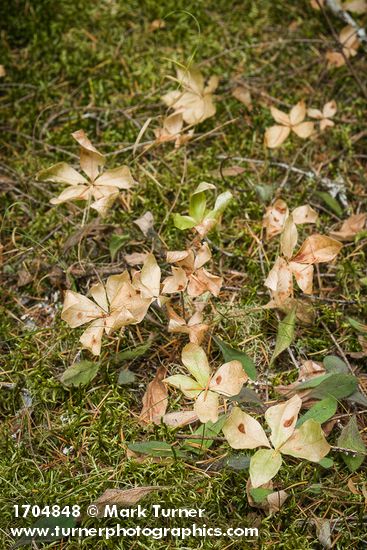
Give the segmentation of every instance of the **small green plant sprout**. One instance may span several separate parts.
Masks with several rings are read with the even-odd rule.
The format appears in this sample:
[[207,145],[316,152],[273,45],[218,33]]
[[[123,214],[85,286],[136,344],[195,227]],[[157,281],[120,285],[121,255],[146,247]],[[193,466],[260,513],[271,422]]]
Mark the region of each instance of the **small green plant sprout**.
[[210,210],[206,208],[206,191],[216,188],[215,185],[202,181],[191,196],[188,215],[174,214],[174,221],[175,227],[182,230],[194,228],[202,239],[218,222],[225,209],[232,198],[232,193],[228,191],[219,194],[215,202],[214,208]]
[[305,102],[302,100],[295,105],[290,111],[288,115],[275,107],[271,107],[271,115],[278,124],[272,126],[266,130],[264,140],[265,146],[269,148],[279,148],[292,132],[293,132],[299,137],[303,139],[309,138],[314,132],[314,123],[309,121],[304,120],[307,114]]
[[40,171],[37,175],[37,179],[47,181],[65,184],[69,186],[56,198],[51,199],[51,204],[58,204],[77,200],[88,201],[95,200],[89,206],[97,211],[101,216],[105,216],[112,205],[119,195],[120,191],[130,189],[135,183],[128,167],[124,165],[102,172],[101,169],[105,162],[105,158],[92,144],[83,130],[78,130],[72,134],[73,138],[80,144],[80,166],[85,175],[81,174],[68,164],[64,162],[58,163],[44,170]]
[[171,275],[164,279],[162,292],[168,294],[173,294],[179,292],[187,291],[188,296],[194,298],[199,296],[208,291],[215,296],[219,294],[223,281],[222,277],[214,275],[208,271],[203,266],[211,259],[211,252],[206,242],[204,243],[196,250],[191,249],[183,251],[168,251],[166,258],[168,263],[174,264]]
[[248,377],[239,361],[235,360],[224,364],[214,373],[212,374],[205,351],[197,344],[189,343],[182,349],[182,362],[189,371],[192,377],[180,374],[171,376],[163,380],[163,382],[180,389],[185,396],[195,400],[193,409],[201,422],[205,423],[209,421],[215,422],[218,420],[219,396],[229,397],[237,395],[241,390]]
[[282,454],[308,460],[314,462],[318,462],[328,454],[330,446],[326,440],[320,424],[312,419],[305,421],[299,429],[295,428],[302,403],[301,398],[296,395],[284,403],[270,407],[265,414],[265,419],[271,431],[269,441],[260,423],[238,407],[233,408],[223,427],[223,432],[230,446],[235,449],[254,449],[260,447],[268,447],[259,450],[251,457],[250,466],[250,477],[252,486],[256,488],[269,482],[278,472],[282,463]]
[[216,110],[213,99],[213,94],[218,85],[219,81],[218,76],[212,76],[205,87],[205,81],[203,76],[197,68],[194,67],[190,69],[185,69],[177,68],[177,78],[169,78],[178,84],[182,90],[178,90],[170,91],[162,97],[163,102],[177,113],[181,113],[184,121],[190,125],[196,125],[215,115]]
[[317,219],[317,214],[308,204],[295,208],[290,214],[285,202],[280,200],[267,209],[263,222],[267,234],[270,238],[275,235],[280,233],[280,254],[276,260],[264,283],[271,290],[271,300],[266,307],[283,307],[289,298],[293,296],[293,276],[295,277],[298,287],[306,294],[313,294],[313,282],[314,264],[331,262],[337,255],[342,247],[340,242],[328,236],[319,234],[313,234],[306,238],[298,252],[294,254],[298,239],[297,225],[308,223],[315,223]]
[[142,269],[131,277],[128,271],[108,277],[106,284],[98,283],[92,286],[90,290],[91,299],[81,294],[70,290],[66,291],[61,317],[72,329],[90,323],[89,327],[84,331],[80,338],[82,347],[89,350],[95,355],[100,355],[103,332],[108,335],[117,330],[127,325],[140,323],[144,318],[152,302],[159,296],[160,280],[160,269],[153,255],[149,253]]

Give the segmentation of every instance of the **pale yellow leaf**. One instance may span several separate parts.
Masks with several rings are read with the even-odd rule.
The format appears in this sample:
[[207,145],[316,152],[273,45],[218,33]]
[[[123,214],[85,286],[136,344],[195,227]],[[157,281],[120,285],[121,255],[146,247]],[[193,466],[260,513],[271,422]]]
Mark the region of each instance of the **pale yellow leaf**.
[[309,419],[302,424],[300,428],[295,430],[293,434],[280,449],[282,453],[299,458],[302,458],[314,462],[318,462],[328,454],[330,447],[326,440],[321,427],[319,423],[312,419]]
[[260,423],[255,419],[243,411],[238,407],[233,408],[222,429],[224,435],[231,447],[235,449],[253,449],[261,446],[270,447],[270,445],[266,435]]
[[97,356],[100,355],[101,349],[102,337],[104,329],[104,323],[103,319],[97,319],[90,324],[90,325],[82,334],[79,340],[82,345],[83,349],[88,349],[92,354]]
[[294,129],[295,126],[300,125],[304,119],[306,115],[306,107],[305,102],[302,100],[296,104],[290,111],[289,117],[290,123],[293,129]]
[[302,401],[297,394],[284,403],[270,407],[265,413],[265,418],[271,430],[271,434],[270,439],[275,449],[279,449],[290,437],[294,431],[300,409],[302,405]]
[[243,368],[242,364],[237,360],[233,360],[222,365],[213,376],[209,385],[209,389],[223,395],[228,397],[237,395],[241,390],[244,383],[249,379]]
[[293,220],[293,216],[289,215],[285,222],[285,223],[280,239],[280,245],[282,254],[288,259],[293,255],[293,252],[298,240],[298,234],[297,227]]
[[276,148],[282,145],[282,143],[286,140],[289,135],[290,131],[290,127],[278,125],[275,125],[265,130],[264,144],[269,148]]
[[71,290],[67,290],[65,295],[62,313],[61,314],[61,318],[68,323],[71,328],[75,328],[91,321],[97,318],[102,317],[103,313],[102,309],[91,300],[84,296]]
[[209,381],[210,377],[210,369],[207,357],[204,350],[199,346],[195,344],[189,343],[183,348],[182,353],[182,361],[185,366],[189,371],[191,375],[195,378],[202,388],[206,387]]
[[298,225],[308,223],[316,223],[319,214],[308,205],[304,205],[295,208],[292,212],[293,222]]
[[202,391],[199,395],[195,401],[194,406],[194,411],[197,415],[200,421],[203,423],[210,421],[214,423],[218,420],[218,409],[219,405],[218,400],[218,395],[211,391]]
[[303,139],[305,139],[309,137],[313,134],[314,130],[314,123],[312,122],[303,122],[297,125],[293,126],[292,125],[292,129],[296,134],[297,136]]

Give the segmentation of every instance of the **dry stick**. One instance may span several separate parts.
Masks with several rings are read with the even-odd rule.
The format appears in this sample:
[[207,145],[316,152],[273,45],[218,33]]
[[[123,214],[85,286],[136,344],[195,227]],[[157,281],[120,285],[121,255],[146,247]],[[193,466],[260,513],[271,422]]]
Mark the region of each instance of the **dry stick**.
[[354,371],[347,358],[339,344],[332,333],[327,326],[322,320],[321,323],[323,327],[330,337],[338,350],[343,359],[347,365],[351,373],[354,375]]
[[[353,18],[348,12],[344,10],[338,2],[334,0],[326,0],[326,5],[333,13],[347,24],[351,26],[355,31],[360,41],[367,44],[367,35],[365,29],[361,27],[355,22]],[[319,2],[318,3],[320,6]]]
[[363,84],[358,75],[355,71],[349,59],[344,52],[343,45],[341,44],[337,33],[326,10],[325,10],[323,6],[320,2],[320,0],[316,0],[319,7],[323,14],[329,28],[333,36],[339,47],[340,52],[344,59],[348,67],[351,74],[357,83],[363,95],[365,100],[367,101],[367,93],[366,89]]

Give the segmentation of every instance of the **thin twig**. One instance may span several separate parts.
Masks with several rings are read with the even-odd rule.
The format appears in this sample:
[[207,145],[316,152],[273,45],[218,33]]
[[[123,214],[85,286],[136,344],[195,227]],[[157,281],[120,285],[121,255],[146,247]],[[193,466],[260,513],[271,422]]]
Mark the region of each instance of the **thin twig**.
[[326,4],[329,9],[338,17],[348,25],[350,25],[355,31],[360,41],[367,44],[367,35],[365,29],[359,26],[348,12],[343,9],[339,2],[337,2],[334,0],[326,0]]

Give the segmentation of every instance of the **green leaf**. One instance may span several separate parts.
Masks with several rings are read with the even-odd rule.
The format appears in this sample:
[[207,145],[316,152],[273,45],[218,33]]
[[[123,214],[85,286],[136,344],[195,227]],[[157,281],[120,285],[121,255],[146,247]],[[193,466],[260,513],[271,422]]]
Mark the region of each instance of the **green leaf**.
[[232,199],[233,197],[232,193],[230,191],[226,191],[226,192],[219,194],[215,202],[214,208],[211,213],[208,214],[208,217],[211,218],[213,217],[218,218],[224,211]]
[[322,399],[325,397],[333,397],[336,399],[341,399],[346,397],[352,394],[357,388],[357,378],[352,375],[340,374],[331,374],[328,379],[324,381],[311,391],[308,397],[316,399]]
[[296,308],[293,308],[279,324],[275,347],[270,363],[271,365],[277,357],[285,350],[289,347],[293,340],[294,336],[296,316]]
[[262,184],[264,185],[255,185],[255,190],[257,195],[261,202],[267,202],[271,200],[273,196],[275,187],[273,186],[275,185]]
[[334,375],[330,373],[328,374],[320,375],[305,381],[298,384],[296,389],[299,390],[314,388],[318,386],[324,381],[328,379]]
[[127,240],[127,237],[124,235],[112,235],[110,239],[109,246],[109,250],[111,258],[112,262],[113,261],[118,251],[122,248],[124,244]]
[[367,335],[367,325],[362,323],[361,322],[350,317],[348,317],[347,320],[351,327],[353,328],[359,332]]
[[184,216],[177,213],[173,215],[173,218],[175,227],[181,230],[192,228],[196,225],[196,221],[190,216]]
[[59,536],[53,535],[54,529],[56,527],[60,527],[60,531],[64,528],[70,528],[75,527],[76,523],[76,518],[62,515],[58,517],[42,517],[35,522],[30,528],[37,529],[43,529],[41,528],[49,529],[49,534],[44,536],[37,534],[37,536],[33,537],[27,535],[23,536],[14,544],[13,548],[17,548],[21,546],[29,545],[33,542],[48,542],[61,539],[62,538],[61,531]]
[[253,499],[256,503],[260,503],[264,501],[267,497],[267,496],[273,492],[273,490],[271,489],[267,489],[259,487],[260,488],[251,488],[250,490],[250,494]]
[[252,380],[256,380],[257,372],[254,364],[251,358],[244,352],[233,348],[217,337],[213,335],[213,339],[221,351],[224,359],[227,362],[234,360],[240,361],[242,365],[244,370],[247,374]]
[[152,340],[148,340],[148,341],[140,345],[139,345],[134,348],[128,348],[118,353],[115,359],[115,362],[120,361],[124,361],[131,360],[144,355],[150,348],[152,344]]
[[299,419],[295,427],[298,428],[307,420],[312,419],[316,421],[321,424],[325,422],[331,418],[335,413],[337,409],[337,400],[333,397],[327,397],[316,403],[303,415]]
[[333,459],[326,457],[325,457],[319,461],[318,464],[322,466],[323,468],[328,469],[334,466],[334,462]]
[[362,405],[363,407],[367,407],[367,400],[366,396],[362,394],[359,390],[357,390],[347,397],[346,400],[352,402],[352,403],[356,403]]
[[[193,453],[197,454],[201,454],[212,446],[214,442],[214,439],[209,439],[217,437],[221,430],[228,415],[223,415],[214,423],[209,421],[199,427],[193,434],[197,438],[186,440],[184,447],[190,449]],[[198,436],[205,438],[210,438],[208,439],[201,439],[196,436]]]
[[[310,492],[314,494],[321,494],[323,488],[322,484],[314,483],[316,484],[312,484],[305,488],[305,491]],[[324,460],[326,459],[321,459]],[[320,464],[321,460],[319,463]]]
[[204,216],[206,207],[206,201],[205,192],[200,192],[202,193],[197,193],[192,195],[190,199],[189,212],[189,216],[193,218],[197,223],[201,222]]
[[234,401],[240,404],[241,403],[250,403],[254,404],[258,406],[262,406],[264,404],[263,403],[256,392],[250,388],[244,386],[241,390],[240,393],[235,396],[230,397],[229,396],[228,401]]
[[248,454],[242,453],[237,453],[239,454],[235,454],[227,456],[224,460],[224,465],[237,471],[246,470],[249,468],[251,458]]
[[330,373],[343,373],[347,374],[348,372],[348,367],[343,360],[339,358],[340,357],[333,355],[329,355],[331,356],[326,356],[323,360],[323,364],[326,370]]
[[118,384],[121,385],[128,385],[132,384],[136,381],[136,377],[135,373],[134,373],[128,369],[121,369],[119,373],[118,380]]
[[165,442],[159,441],[147,441],[143,442],[129,443],[128,448],[132,451],[139,454],[145,454],[150,456],[159,457],[184,457],[187,455],[185,453],[176,447],[174,447],[169,444]]
[[69,367],[64,371],[60,377],[60,381],[67,387],[75,386],[75,387],[88,384],[92,380],[95,378],[99,369],[100,365],[99,363],[86,360],[76,363],[75,363]]
[[[342,430],[337,442],[337,445],[355,451],[365,453],[366,451],[366,447],[359,432],[357,424],[356,417],[352,416],[347,425]],[[350,471],[353,472],[359,468],[365,459],[365,454],[358,454],[355,456],[343,453],[342,458]]]
[[201,182],[195,190],[191,196],[190,200],[189,211],[189,216],[192,217],[195,221],[197,223],[202,221],[205,213],[206,205],[206,200],[205,191],[215,189],[214,185],[207,182]]
[[341,217],[343,216],[343,210],[338,201],[328,193],[326,192],[317,192],[316,195],[338,216]]
[[261,449],[252,456],[250,464],[250,475],[252,486],[256,488],[268,482],[276,475],[280,468],[282,463],[282,458],[279,452],[272,449]]

